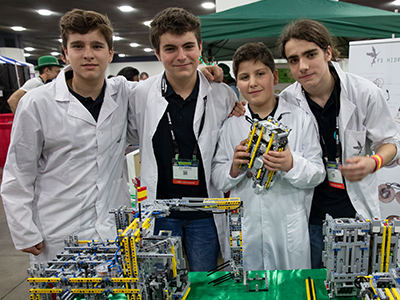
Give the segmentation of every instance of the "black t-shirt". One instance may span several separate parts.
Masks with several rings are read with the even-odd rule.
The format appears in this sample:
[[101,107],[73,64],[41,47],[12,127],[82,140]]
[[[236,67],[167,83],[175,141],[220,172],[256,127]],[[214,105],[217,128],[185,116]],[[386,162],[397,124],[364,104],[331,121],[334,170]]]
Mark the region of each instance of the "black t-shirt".
[[[336,124],[336,117],[339,113],[340,109],[340,80],[334,68],[330,66],[330,71],[335,79],[335,85],[329,99],[323,108],[316,103],[305,93],[310,108],[317,120],[320,134],[320,142],[323,153],[325,166],[327,161],[335,161],[336,157],[336,142],[335,138]],[[346,189],[339,189],[330,187],[327,174],[324,181],[314,189],[314,192],[310,217],[310,224],[321,225],[327,213],[334,218],[355,217],[356,212],[351,202]],[[341,153],[339,153],[340,161],[341,161]]]
[[269,115],[262,119],[260,116],[252,111],[250,105],[248,106],[250,114],[251,114],[252,118],[252,119],[256,119],[260,121],[267,120],[269,116],[273,117],[274,119],[274,116],[277,110],[278,105],[279,97],[275,97],[275,98],[277,101],[277,102],[274,108]]
[[[74,91],[67,85],[70,93],[79,100],[82,104],[91,114],[96,121],[97,123],[98,118],[104,99],[106,83],[106,81],[105,80],[101,91],[101,92],[98,97],[94,100],[90,97],[84,97],[80,95]],[[67,80],[73,77],[73,71],[70,71],[66,73],[66,80]]]
[[[173,184],[172,160],[175,156],[171,133],[168,122],[167,112],[165,112],[159,123],[152,140],[158,170],[157,199],[168,199],[194,197],[207,198],[208,196],[203,163],[200,150],[197,151],[196,157],[199,162],[198,169],[198,173],[199,185],[185,185]],[[166,79],[167,88],[164,96],[167,101],[175,138],[177,142],[179,151],[179,159],[192,159],[193,153],[197,142],[193,130],[193,123],[199,88],[199,77],[192,92],[187,99],[183,99],[178,93],[177,95]],[[201,212],[172,212],[169,217],[196,219],[208,217],[212,217],[212,214]]]

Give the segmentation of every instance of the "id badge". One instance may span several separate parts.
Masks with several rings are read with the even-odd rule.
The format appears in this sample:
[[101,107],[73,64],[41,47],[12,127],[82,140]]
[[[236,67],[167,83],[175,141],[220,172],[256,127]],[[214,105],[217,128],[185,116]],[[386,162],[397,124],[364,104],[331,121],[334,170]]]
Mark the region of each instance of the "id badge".
[[199,163],[198,160],[182,159],[175,159],[175,157],[172,161],[173,166],[173,184],[186,185],[199,185],[198,174],[198,167]]
[[329,184],[329,186],[339,189],[345,189],[345,185],[344,184],[342,175],[340,171],[341,170],[338,170],[339,163],[331,161],[330,160],[327,164],[327,172]]

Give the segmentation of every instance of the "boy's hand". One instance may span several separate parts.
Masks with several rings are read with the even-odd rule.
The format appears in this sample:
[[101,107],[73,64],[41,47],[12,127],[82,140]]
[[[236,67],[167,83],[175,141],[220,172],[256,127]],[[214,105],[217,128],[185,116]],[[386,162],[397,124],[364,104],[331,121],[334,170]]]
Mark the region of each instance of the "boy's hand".
[[246,104],[246,101],[242,101],[240,102],[236,102],[236,104],[229,116],[230,117],[234,116],[239,117],[244,115],[245,113],[245,109],[244,105]]
[[30,247],[25,249],[20,250],[23,252],[24,252],[32,254],[36,256],[40,254],[42,252],[43,246],[43,242],[41,242],[35,246]]
[[248,140],[244,140],[240,142],[240,144],[235,147],[235,153],[234,151],[233,161],[231,166],[230,175],[232,178],[236,178],[241,172],[243,169],[239,168],[240,165],[243,165],[249,162],[250,153],[247,153],[247,148],[245,145],[247,141]]
[[363,157],[357,156],[346,160],[347,165],[339,165],[338,168],[341,172],[344,177],[351,182],[359,181],[365,178],[368,174],[373,173],[376,167],[376,163],[374,159],[367,157]]
[[269,153],[263,154],[263,162],[265,163],[265,167],[270,171],[282,171],[286,172],[290,171],[293,167],[293,158],[290,149],[289,145],[286,150],[282,152],[271,151],[267,152]]
[[205,66],[201,65],[203,66],[199,66],[199,69],[203,74],[209,81],[213,81],[219,83],[221,83],[223,79],[223,70],[219,67],[216,65]]

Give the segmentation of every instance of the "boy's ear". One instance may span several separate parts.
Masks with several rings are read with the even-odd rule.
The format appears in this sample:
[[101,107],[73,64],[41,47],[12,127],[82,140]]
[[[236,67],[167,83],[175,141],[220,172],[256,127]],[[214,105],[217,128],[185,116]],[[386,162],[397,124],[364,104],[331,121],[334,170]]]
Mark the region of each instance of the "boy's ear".
[[109,58],[109,63],[111,63],[113,59],[114,53],[113,49],[110,49],[109,54],[110,55]]
[[160,62],[162,62],[159,52],[158,53],[157,49],[154,48],[154,51],[156,56]]
[[277,69],[275,69],[275,71],[273,73],[274,79],[273,84],[276,85],[279,83],[279,73]]

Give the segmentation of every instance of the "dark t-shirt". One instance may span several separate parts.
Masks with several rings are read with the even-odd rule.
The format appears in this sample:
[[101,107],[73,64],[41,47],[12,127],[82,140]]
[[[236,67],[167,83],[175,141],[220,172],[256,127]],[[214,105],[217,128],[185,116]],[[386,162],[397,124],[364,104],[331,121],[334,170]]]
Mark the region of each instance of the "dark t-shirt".
[[[340,110],[340,80],[334,68],[330,66],[330,71],[335,79],[335,85],[329,99],[323,109],[316,103],[305,93],[310,108],[317,120],[320,134],[320,142],[323,153],[325,168],[326,166],[326,161],[336,161],[336,142],[335,138],[336,124],[336,117]],[[346,189],[339,189],[329,186],[327,174],[324,181],[314,189],[314,193],[313,198],[310,219],[310,224],[321,225],[327,213],[334,218],[347,217],[355,217],[356,212],[351,202]],[[341,162],[341,150],[339,156]]]
[[[181,185],[173,183],[172,161],[175,156],[175,152],[172,140],[172,137],[168,122],[167,112],[165,112],[159,123],[152,140],[158,170],[157,199],[168,199],[194,197],[207,198],[208,196],[203,163],[200,150],[197,151],[196,157],[199,162],[198,169],[198,173],[199,185]],[[174,133],[178,146],[180,159],[192,159],[193,153],[197,142],[193,130],[193,123],[199,88],[199,77],[192,92],[187,99],[183,99],[178,93],[177,95],[166,79],[167,88],[164,96],[168,103],[168,110],[170,115]],[[170,217],[195,219],[208,217],[212,217],[212,214],[201,212],[172,212]]]

